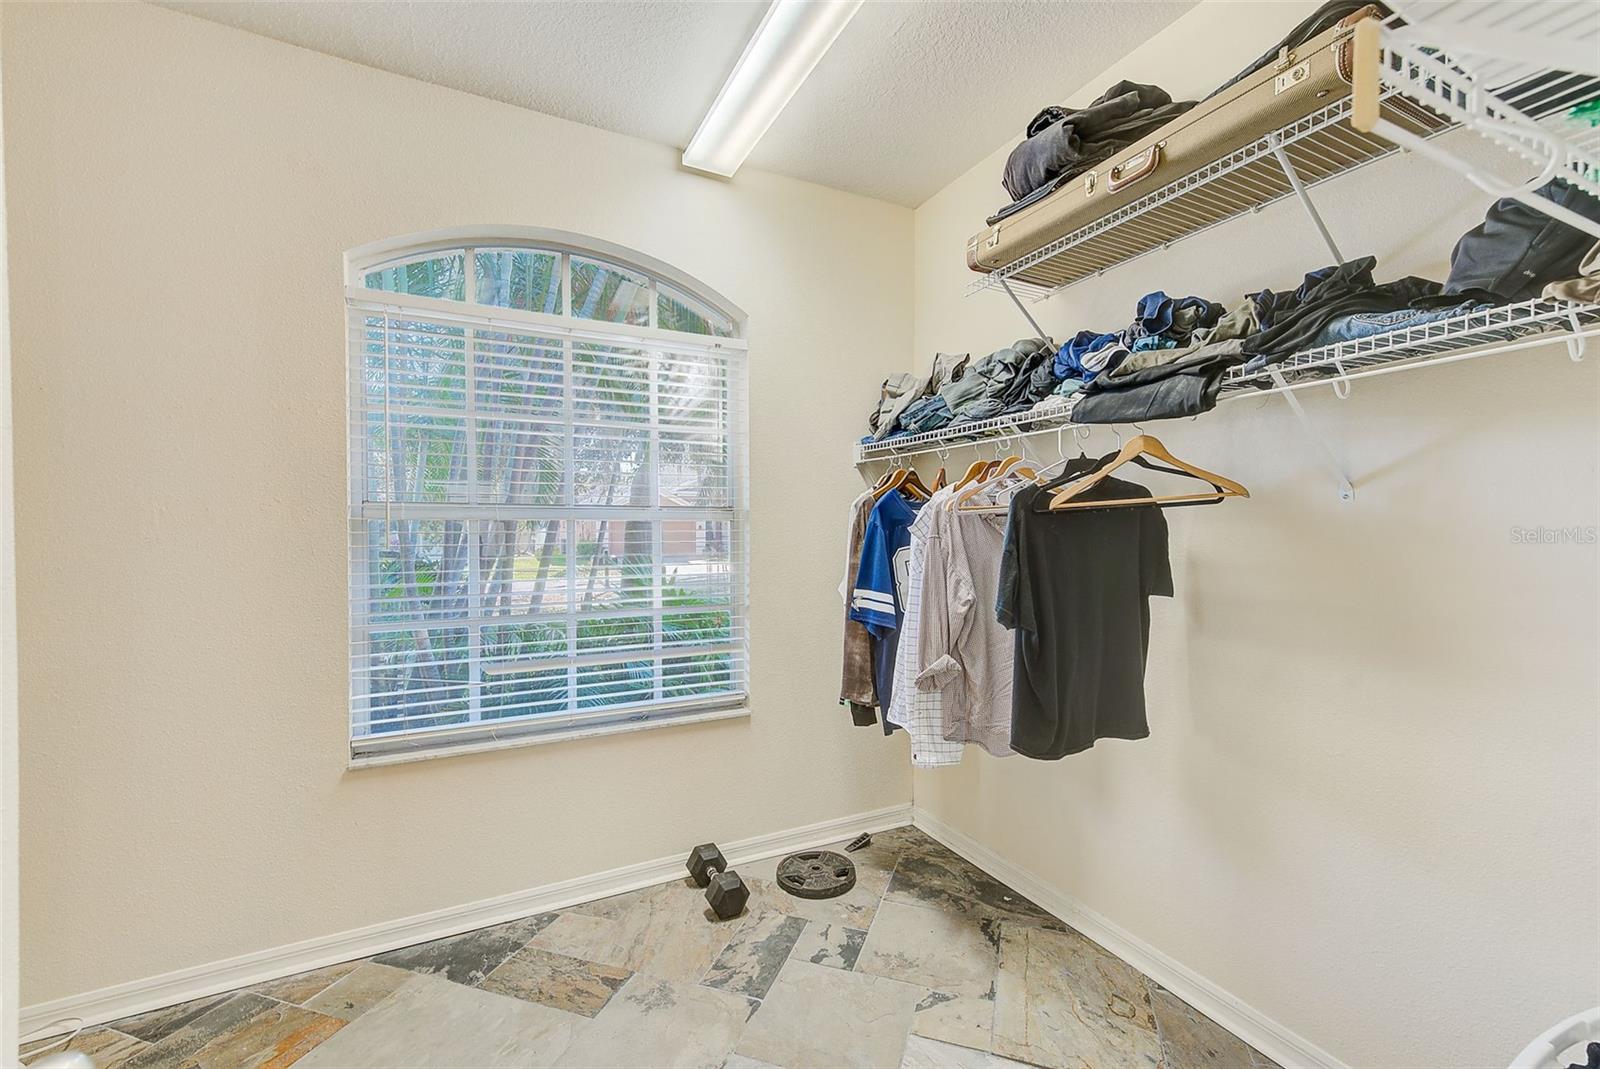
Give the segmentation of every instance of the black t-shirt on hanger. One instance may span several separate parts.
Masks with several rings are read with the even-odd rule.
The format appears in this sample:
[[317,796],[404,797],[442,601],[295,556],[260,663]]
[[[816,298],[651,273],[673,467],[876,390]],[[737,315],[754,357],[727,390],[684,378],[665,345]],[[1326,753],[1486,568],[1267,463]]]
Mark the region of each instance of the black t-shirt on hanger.
[[[1013,689],[1012,746],[1017,753],[1040,759],[1056,759],[1090,748],[1098,738],[1138,739],[1149,736],[1143,687],[1149,632],[1148,595],[1173,596],[1166,522],[1160,507],[1129,506],[1095,510],[1042,511],[1050,492],[1029,486],[1015,494],[1010,507],[996,610],[1001,624],[1015,631],[1015,675]],[[1086,500],[1152,496],[1143,486],[1108,477],[1087,492]]]

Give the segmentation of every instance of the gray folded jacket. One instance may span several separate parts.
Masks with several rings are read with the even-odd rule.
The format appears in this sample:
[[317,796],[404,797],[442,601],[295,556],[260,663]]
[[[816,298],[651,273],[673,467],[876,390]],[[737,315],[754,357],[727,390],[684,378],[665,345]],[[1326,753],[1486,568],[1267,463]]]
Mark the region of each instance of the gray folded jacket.
[[930,375],[918,376],[910,372],[893,373],[882,383],[877,404],[868,417],[869,438],[881,440],[899,429],[903,414],[916,401],[933,395],[964,376],[970,362],[970,354],[954,354],[936,353]]
[[1006,408],[1004,397],[1030,358],[1050,348],[1048,343],[1036,338],[1028,338],[996,351],[968,369],[963,378],[941,393],[952,411],[954,423],[970,422],[1001,414]]
[[881,384],[879,400],[868,416],[868,435],[874,440],[880,440],[888,436],[897,426],[901,415],[908,406],[924,393],[929,380],[909,372],[900,372],[889,375]]
[[954,354],[936,353],[927,390],[924,396],[931,396],[944,390],[963,377],[971,361],[970,353]]

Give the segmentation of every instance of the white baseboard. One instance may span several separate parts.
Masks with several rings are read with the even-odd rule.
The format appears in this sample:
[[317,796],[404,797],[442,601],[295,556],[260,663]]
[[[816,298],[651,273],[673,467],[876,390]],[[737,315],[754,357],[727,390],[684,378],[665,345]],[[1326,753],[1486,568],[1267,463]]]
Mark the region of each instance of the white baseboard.
[[[638,863],[591,875],[204,964],[21,1008],[21,1033],[29,1038],[41,1038],[46,1027],[65,1018],[80,1018],[89,1026],[310,970],[681,878],[685,872],[683,854]],[[724,854],[736,865],[835,842],[865,831],[875,832],[912,823],[909,803],[724,844]]]
[[912,824],[953,851],[1030,898],[1040,906],[1142,972],[1281,1065],[1293,1069],[1348,1069],[1338,1059],[1202,976],[1036,876],[917,807]]
[[[677,879],[684,872],[681,855],[638,863],[587,876],[200,965],[21,1008],[20,1032],[39,1039],[48,1025],[66,1018],[80,1018],[89,1026],[306,971]],[[1347,1069],[1336,1058],[1142,940],[923,810],[905,804],[724,844],[724,853],[735,865],[838,841],[864,831],[876,832],[910,823],[1005,883],[1138,969],[1283,1066],[1299,1069]]]

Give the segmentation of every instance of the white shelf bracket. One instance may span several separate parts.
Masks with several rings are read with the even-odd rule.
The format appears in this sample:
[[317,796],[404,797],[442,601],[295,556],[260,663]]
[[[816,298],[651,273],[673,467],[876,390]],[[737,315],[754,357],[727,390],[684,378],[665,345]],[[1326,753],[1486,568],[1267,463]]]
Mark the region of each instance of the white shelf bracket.
[[1352,383],[1342,361],[1336,358],[1332,361],[1338,376],[1332,381],[1332,388],[1335,395],[1339,400],[1347,400],[1351,393]]
[[1282,135],[1277,132],[1270,134],[1270,149],[1302,206],[1309,216],[1322,239],[1332,254],[1336,264],[1344,263],[1344,257],[1312,201],[1292,162],[1283,148]]
[[1000,284],[1006,293],[1029,324],[1038,340],[1047,344],[1051,344],[1051,340],[1045,333],[1041,327],[1014,291],[1007,279],[1001,278]]
[[1570,359],[1575,363],[1583,361],[1585,355],[1588,335],[1581,332],[1581,325],[1577,310],[1574,309],[1567,314],[1573,330],[1573,335],[1565,340]]
[[[1600,224],[1533,191],[1559,173],[1561,146],[1552,147],[1542,163],[1542,170],[1533,178],[1519,184],[1509,184],[1471,165],[1452,153],[1385,119],[1378,119],[1372,132],[1460,174],[1475,186],[1492,196],[1514,199],[1548,216],[1584,232],[1600,237]],[[1535,128],[1541,139],[1548,142],[1548,136]],[[1487,127],[1486,123],[1478,123],[1480,129]]]
[[[1336,477],[1339,500],[1347,502],[1352,501],[1355,495],[1353,483],[1325,439],[1305,411],[1294,391],[1284,389],[1287,384],[1282,372],[1274,367],[1268,371],[1277,386],[1282,390],[1281,395],[1288,404],[1309,438],[1316,444],[1325,462]],[[1345,385],[1347,396],[1349,384],[1346,380]]]

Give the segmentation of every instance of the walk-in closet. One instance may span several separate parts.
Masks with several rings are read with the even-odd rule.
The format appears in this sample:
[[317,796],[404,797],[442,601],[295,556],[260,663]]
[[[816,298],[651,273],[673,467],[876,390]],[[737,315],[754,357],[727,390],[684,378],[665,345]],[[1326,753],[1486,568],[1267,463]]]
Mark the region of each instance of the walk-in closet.
[[0,36],[0,1064],[43,1069],[654,1069],[1600,1069],[1600,1],[1584,0],[4,0]]

